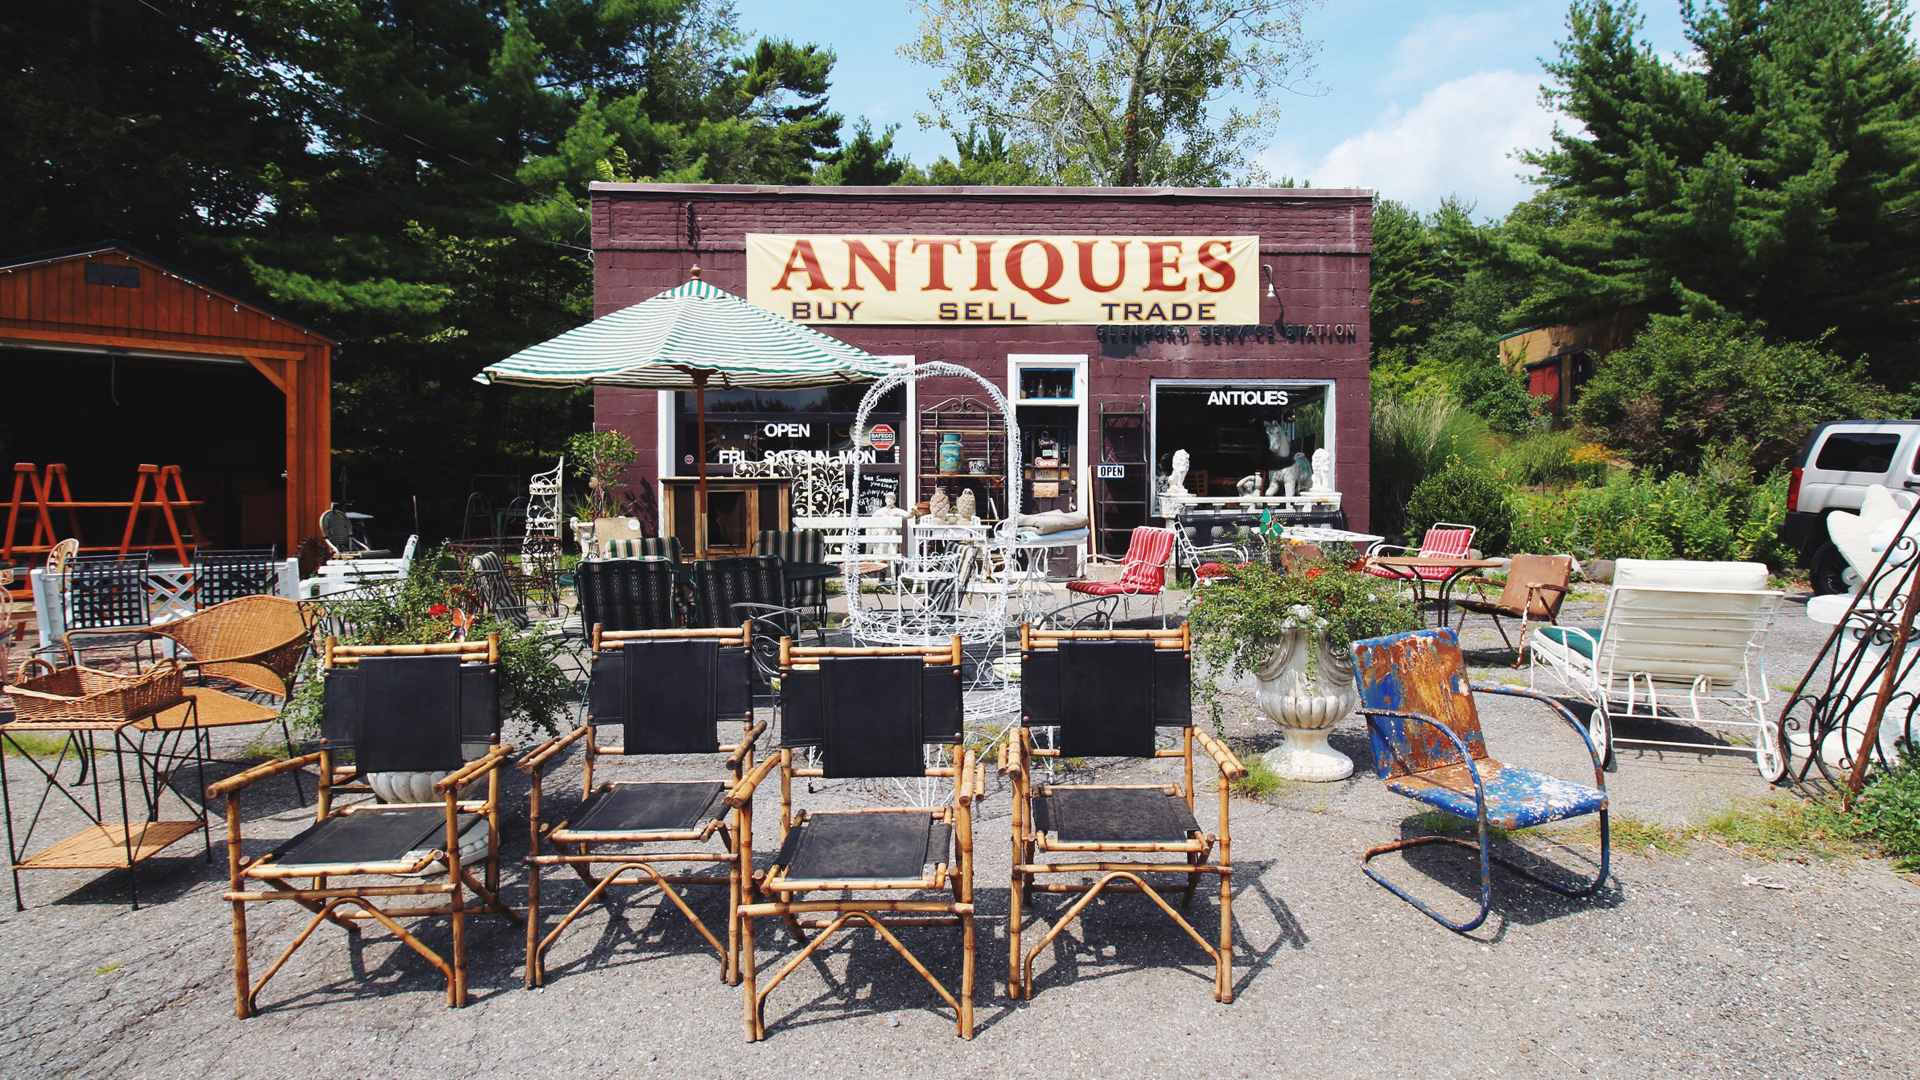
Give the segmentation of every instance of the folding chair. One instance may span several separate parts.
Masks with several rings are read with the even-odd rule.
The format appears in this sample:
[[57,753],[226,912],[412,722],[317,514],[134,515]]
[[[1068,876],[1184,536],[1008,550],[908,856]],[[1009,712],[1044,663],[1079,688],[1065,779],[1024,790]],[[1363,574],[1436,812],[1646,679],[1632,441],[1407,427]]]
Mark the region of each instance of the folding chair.
[[[1374,847],[1361,858],[1366,875],[1444,926],[1462,934],[1477,928],[1490,913],[1492,894],[1491,866],[1495,862],[1564,896],[1581,897],[1595,893],[1607,877],[1610,851],[1608,811],[1600,754],[1584,727],[1563,705],[1546,695],[1513,687],[1469,683],[1455,633],[1444,627],[1355,642],[1361,713],[1367,717],[1378,777],[1394,792],[1477,824],[1477,843],[1445,835],[1420,836]],[[1592,788],[1518,766],[1510,766],[1488,756],[1472,693],[1497,694],[1532,699],[1548,706],[1581,737],[1595,768]],[[1453,923],[1369,866],[1371,859],[1388,852],[1437,843],[1479,850],[1482,898],[1478,915],[1466,923]],[[1600,856],[1598,872],[1590,883],[1573,887],[1556,883],[1492,851],[1488,826],[1515,830],[1588,814],[1599,814]]]
[[[1120,577],[1115,581],[1081,580],[1066,583],[1070,592],[1092,597],[1115,598],[1109,603],[1117,605],[1121,596],[1147,595],[1154,598],[1154,612],[1159,615],[1159,605],[1166,583],[1167,565],[1173,553],[1175,541],[1174,530],[1141,526],[1133,529],[1127,551],[1121,562]],[[1088,556],[1088,562],[1112,562],[1100,556]]]
[[[1427,529],[1418,550],[1402,545],[1375,544],[1366,554],[1370,556],[1383,556],[1397,554],[1425,557],[1465,558],[1470,554],[1477,526],[1440,522]],[[1450,567],[1385,567],[1369,563],[1362,567],[1370,575],[1412,583],[1418,605],[1424,603],[1428,584],[1441,585],[1453,571]]]
[[[1229,787],[1247,771],[1229,748],[1191,722],[1191,634],[1186,626],[1165,630],[1050,631],[1022,625],[1022,724],[1019,736],[1002,744],[999,770],[1013,781],[1013,858],[1009,936],[1009,995],[1032,998],[1034,960],[1101,892],[1145,894],[1215,961],[1214,997],[1223,1003],[1233,1001]],[[1072,786],[1034,783],[1033,759],[1063,756],[1178,758],[1184,767],[1183,781],[1158,784]],[[1220,904],[1218,947],[1210,943],[1162,896],[1161,889],[1180,888],[1183,907],[1189,903],[1204,873],[1218,876]],[[1194,744],[1198,741],[1217,766],[1218,833],[1205,834],[1194,815]],[[1032,949],[1022,953],[1024,908],[1035,892],[1080,894]],[[1156,738],[1160,727],[1179,728],[1173,749],[1159,749]],[[1052,748],[1035,747],[1035,727],[1057,728]],[[1148,876],[1177,875],[1185,884],[1151,884]],[[1042,855],[1065,855],[1067,861],[1040,861]],[[1043,880],[1069,874],[1073,881]]]
[[[734,840],[739,815],[724,799],[753,761],[754,744],[767,725],[753,719],[749,627],[617,632],[596,635],[585,721],[577,730],[546,742],[518,765],[531,776],[526,979],[528,988],[546,984],[545,952],[574,921],[613,886],[657,887],[721,957],[722,977],[730,984],[739,982],[738,910],[742,881]],[[595,763],[602,756],[725,753],[725,779],[686,781],[595,781]],[[565,819],[545,823],[542,782],[544,767],[567,747],[585,741],[582,801]],[[539,916],[544,868],[565,866],[589,886],[579,902],[543,938]],[[724,946],[674,886],[725,885],[728,891],[726,941]],[[722,745],[717,726],[723,720],[739,721],[745,732],[733,745]],[[618,747],[600,746],[597,728],[616,725],[622,733]],[[706,845],[717,833],[723,850],[689,849],[688,844]],[[696,873],[701,867],[717,867],[722,873]]]
[[[748,1041],[765,1038],[764,1005],[769,994],[838,932],[857,921],[871,927],[956,1010],[958,1035],[972,1038],[975,947],[973,888],[972,806],[984,793],[985,776],[972,751],[962,748],[961,640],[937,647],[801,648],[784,639],[781,652],[782,742],[779,751],[749,772],[727,800],[741,812],[738,829],[740,868],[756,895],[739,909]],[[951,777],[953,801],[936,807],[879,807],[839,811],[793,810],[792,782],[795,777],[848,778]],[[894,933],[896,927],[957,925],[961,928],[962,969],[958,996],[950,992]],[[753,872],[751,814],[753,793],[775,767],[780,771],[782,844],[766,871]],[[762,987],[757,980],[753,919],[777,916],[803,945]],[[818,767],[797,765],[795,749],[818,750]],[[885,896],[951,889],[952,899]],[[927,746],[936,746],[948,764],[927,766]]]
[[193,599],[196,610],[203,610],[239,597],[278,594],[279,567],[276,563],[277,548],[224,551],[196,550],[193,557]]
[[[1514,555],[1504,581],[1478,577],[1464,579],[1458,584],[1500,588],[1500,595],[1495,600],[1480,596],[1453,599],[1451,603],[1461,611],[1455,630],[1463,627],[1466,613],[1484,614],[1490,617],[1507,647],[1515,653],[1514,667],[1519,667],[1524,658],[1527,632],[1532,622],[1557,623],[1557,617],[1570,585],[1573,559],[1569,556]],[[1502,621],[1503,617],[1520,621],[1517,642],[1508,636]]]
[[[208,787],[208,796],[227,799],[229,890],[221,897],[232,904],[237,1016],[253,1016],[263,987],[325,921],[357,934],[360,920],[376,920],[446,976],[448,1005],[461,1008],[467,1001],[465,918],[472,913],[494,913],[520,924],[522,917],[498,899],[499,770],[511,748],[491,742],[476,760],[462,760],[476,721],[498,725],[498,637],[431,645],[341,646],[329,638],[323,649],[323,750],[262,765]],[[245,858],[239,793],[255,782],[312,765],[321,773],[315,824],[256,859]],[[432,787],[443,803],[333,805],[345,777],[378,770],[449,772]],[[247,906],[285,901],[312,912],[312,918],[256,983],[250,977]],[[445,915],[451,922],[451,957],[444,958],[396,920]],[[332,755],[347,744],[355,751],[354,768],[336,771]],[[484,845],[484,882],[475,879],[465,863]],[[485,780],[484,799],[463,798],[464,792]]]
[[679,590],[674,564],[667,561],[616,560],[583,561],[576,568],[576,586],[583,631],[590,635],[596,625],[607,631],[620,631],[673,628],[680,625]]
[[[738,609],[747,604],[760,609],[790,609],[782,559],[770,556],[741,557],[699,560],[689,564],[692,605],[687,625],[705,628],[737,626],[747,614]],[[791,627],[785,636],[797,636],[799,632],[798,612],[794,610]]]

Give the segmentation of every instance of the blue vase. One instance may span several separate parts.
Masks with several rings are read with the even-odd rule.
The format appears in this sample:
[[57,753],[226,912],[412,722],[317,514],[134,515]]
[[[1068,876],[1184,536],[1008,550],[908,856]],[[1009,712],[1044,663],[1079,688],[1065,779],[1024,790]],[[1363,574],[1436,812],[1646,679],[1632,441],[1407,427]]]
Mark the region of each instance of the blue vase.
[[955,473],[962,472],[964,468],[964,451],[960,434],[951,432],[943,435],[938,452],[938,471],[945,473]]

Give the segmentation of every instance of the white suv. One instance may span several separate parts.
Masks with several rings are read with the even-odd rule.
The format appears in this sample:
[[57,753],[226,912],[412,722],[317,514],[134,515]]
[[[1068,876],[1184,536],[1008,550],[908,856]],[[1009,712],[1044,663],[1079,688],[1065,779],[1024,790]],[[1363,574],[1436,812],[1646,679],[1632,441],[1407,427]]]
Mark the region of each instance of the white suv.
[[1881,483],[1897,493],[1920,491],[1920,420],[1866,421],[1824,422],[1809,435],[1792,470],[1781,539],[1799,552],[1800,565],[1809,569],[1814,590],[1822,594],[1848,591],[1846,562],[1832,544],[1825,523],[1826,514],[1835,510],[1859,511],[1866,487]]

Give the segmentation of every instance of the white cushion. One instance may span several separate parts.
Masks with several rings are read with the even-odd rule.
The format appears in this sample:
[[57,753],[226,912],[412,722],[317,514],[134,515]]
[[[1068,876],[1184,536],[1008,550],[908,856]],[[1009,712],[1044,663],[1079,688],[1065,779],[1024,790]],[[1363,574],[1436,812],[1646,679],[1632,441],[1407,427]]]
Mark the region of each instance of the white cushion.
[[1781,593],[1766,591],[1767,569],[1760,563],[1681,560],[1619,560],[1606,619],[1599,666],[1619,677],[1640,672],[1664,681],[1689,682],[1704,675],[1723,688],[1743,677],[1748,644],[1769,627]]

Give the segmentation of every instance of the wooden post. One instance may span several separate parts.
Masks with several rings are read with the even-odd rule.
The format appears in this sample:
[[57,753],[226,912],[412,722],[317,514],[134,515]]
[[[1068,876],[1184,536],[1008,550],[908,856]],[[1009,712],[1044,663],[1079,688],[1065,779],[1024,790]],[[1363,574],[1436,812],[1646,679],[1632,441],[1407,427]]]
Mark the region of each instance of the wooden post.
[[696,559],[703,560],[707,558],[708,544],[708,516],[709,512],[706,446],[706,403],[705,396],[708,373],[703,371],[693,371],[696,393],[697,433],[697,487],[695,513],[695,549]]

